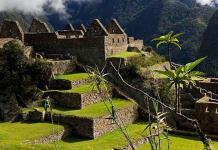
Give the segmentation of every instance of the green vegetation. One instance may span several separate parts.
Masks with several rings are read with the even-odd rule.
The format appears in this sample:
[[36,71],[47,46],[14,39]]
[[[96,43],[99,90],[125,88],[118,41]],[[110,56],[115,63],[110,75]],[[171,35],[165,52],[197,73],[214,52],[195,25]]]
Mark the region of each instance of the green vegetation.
[[166,62],[166,59],[162,56],[154,52],[152,52],[152,56],[150,57],[144,56],[138,57],[131,61],[130,63],[132,63],[129,65],[135,66],[137,68],[144,68],[158,64],[165,62]]
[[[77,87],[75,87],[69,90],[49,90],[46,92],[53,92],[57,91],[55,92],[68,93],[76,93],[80,94],[92,92],[94,91],[94,92],[98,91],[98,89],[95,83],[93,82],[89,83],[86,83],[88,84],[81,85]],[[108,85],[102,84],[104,83],[100,84],[101,89],[105,89],[106,87],[107,86],[108,88]]]
[[[2,122],[4,123],[0,123],[0,149],[3,150],[8,150],[6,149],[14,150],[18,150],[24,148],[30,149],[30,146],[25,144],[31,141],[45,137],[54,133],[53,132],[52,124],[48,123],[40,123],[20,122],[13,123],[7,122]],[[63,126],[59,125],[54,125],[54,132],[56,133],[63,130],[64,128]]]
[[86,79],[90,77],[91,76],[87,73],[75,73],[73,74],[68,74],[55,76],[55,79],[60,79],[73,81],[78,80]]
[[[94,118],[102,116],[109,114],[108,109],[107,111],[106,105],[109,106],[109,103],[106,99],[105,102],[102,102],[91,105],[86,107],[86,108],[79,110],[75,110],[64,108],[58,107],[54,107],[53,109],[53,113],[58,114],[73,116],[85,117],[90,118]],[[132,103],[131,101],[117,98],[114,98],[113,101],[113,103],[115,107],[115,109],[119,109],[129,107],[127,106],[133,105],[133,101]],[[39,111],[43,111],[45,109],[41,107],[36,109],[39,109]],[[24,109],[23,111],[25,112],[30,110],[32,109]]]
[[[110,150],[114,148],[120,148],[124,147],[127,143],[125,139],[119,129],[116,129],[116,130],[112,132],[102,136],[94,140],[86,139],[73,136],[71,138],[65,139],[61,141],[58,141],[57,144],[58,149],[65,150]],[[12,144],[11,139],[13,135],[12,133],[11,136],[5,136],[3,140],[0,139],[0,149],[3,150],[8,150],[6,149],[15,150],[27,150],[31,149],[50,150],[54,150],[54,145],[50,144],[40,145],[26,145],[21,143],[21,141],[13,142]],[[129,134],[132,139],[136,139],[141,138],[142,132],[144,128],[145,128],[147,124],[142,122],[138,122],[127,126],[127,130]],[[30,134],[34,135],[37,130],[37,134],[42,132],[45,130],[43,129],[48,129],[49,132],[51,130],[47,128],[42,126],[39,128],[34,127],[34,130],[30,130],[28,129],[30,125],[31,124],[26,124],[27,126],[21,130],[20,130],[20,134],[16,134],[23,140],[30,139],[28,138],[33,136]],[[7,127],[2,130],[0,128],[0,134],[6,135],[5,134],[5,132],[10,131],[10,129],[14,127],[12,126],[8,126],[10,127],[4,126]],[[21,131],[23,131],[24,130],[26,131],[31,131],[24,135]],[[9,143],[11,144],[6,144]]]
[[[26,142],[29,140],[37,139],[52,133],[52,125],[47,123],[20,123],[22,122],[14,123],[10,123],[0,123],[1,128],[0,129],[0,150],[27,150],[31,149],[50,150],[54,150],[54,144],[35,145],[25,144],[22,142]],[[121,148],[127,144],[126,141],[120,131],[117,128],[117,130],[102,136],[94,140],[91,140],[74,136],[57,142],[57,147],[62,150],[110,150],[114,148]],[[186,149],[189,150],[203,149],[203,144],[198,139],[198,138],[186,136],[182,136],[170,135],[171,149],[174,150],[182,150]],[[132,139],[136,139],[141,138],[142,132],[147,124],[142,122],[138,122],[127,126],[128,133]],[[150,145],[147,143],[140,146],[137,150],[142,150],[149,149]],[[63,126],[55,125],[55,132],[63,130]],[[212,146],[216,149],[218,149],[218,142],[212,142]],[[163,150],[167,149],[167,143],[164,139],[163,144]],[[146,132],[142,134],[147,134]]]
[[[81,93],[86,93],[94,91],[97,91],[98,90],[96,85],[93,81],[92,83],[85,84],[71,89],[72,90],[65,90],[60,92],[73,93],[78,93],[83,94]],[[105,87],[105,85],[103,84],[99,85],[102,87],[103,90]]]
[[[175,150],[203,150],[204,148],[204,146],[200,140],[199,142],[199,139],[195,137],[184,136],[170,135],[169,140],[170,138],[170,149]],[[146,144],[139,146],[138,150],[151,150],[151,148],[149,144],[150,143],[146,143]],[[167,150],[167,142],[168,141],[164,140],[162,145],[162,149],[165,150]],[[218,149],[218,142],[211,142],[212,146],[214,149]]]
[[137,52],[123,52],[118,54],[112,55],[108,58],[123,58],[136,57],[141,55],[141,53]]
[[159,46],[165,44],[163,45],[167,45],[168,57],[169,62],[171,67],[173,67],[171,55],[171,45],[173,45],[177,47],[181,50],[180,42],[178,38],[184,33],[175,34],[175,36],[173,31],[169,32],[168,34],[158,37],[159,38],[155,38],[151,41],[157,41],[157,43],[156,47],[159,48]]
[[206,59],[206,57],[202,58],[201,58],[195,61],[179,67],[174,70],[170,70],[166,69],[165,71],[156,70],[157,73],[164,75],[168,78],[169,83],[168,83],[170,88],[172,88],[172,86],[175,86],[176,98],[176,102],[175,106],[176,110],[174,110],[178,113],[181,113],[181,109],[180,94],[180,89],[191,84],[191,85],[195,85],[195,79],[196,79],[201,76],[205,74],[202,72],[197,71],[193,71],[196,67]]
[[[0,78],[1,76],[0,85],[0,102],[3,102],[5,106],[9,105],[12,107],[8,107],[14,110],[7,110],[8,113],[4,115],[2,119],[9,119],[14,116],[9,113],[15,114],[20,111],[18,106],[25,107],[27,104],[40,97],[40,91],[45,89],[48,84],[49,80],[51,76],[51,68],[50,64],[38,59],[27,58],[24,53],[25,53],[25,47],[21,41],[16,40],[12,40],[4,45],[4,46],[0,51]],[[6,106],[2,109],[7,108]]]

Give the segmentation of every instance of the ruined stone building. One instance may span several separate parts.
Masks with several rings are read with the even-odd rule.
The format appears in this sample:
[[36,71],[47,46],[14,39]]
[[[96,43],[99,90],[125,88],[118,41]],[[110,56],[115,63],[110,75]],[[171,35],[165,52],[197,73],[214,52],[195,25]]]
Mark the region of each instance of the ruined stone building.
[[78,61],[84,64],[93,65],[103,65],[107,57],[117,53],[124,52],[131,48],[141,49],[143,45],[143,40],[136,40],[132,37],[128,37],[128,36],[119,24],[116,19],[112,19],[105,27],[98,19],[93,20],[93,21],[89,27],[85,27],[82,23],[78,28],[74,28],[71,24],[67,24],[64,30],[54,31],[53,33],[47,24],[37,19],[33,19],[32,23],[28,31],[30,32],[24,33],[20,26],[18,22],[14,21],[4,21],[0,34],[1,41],[3,37],[4,38],[15,38],[19,39],[24,42],[26,46],[32,46],[35,52],[42,52],[46,54],[69,54],[77,57]]

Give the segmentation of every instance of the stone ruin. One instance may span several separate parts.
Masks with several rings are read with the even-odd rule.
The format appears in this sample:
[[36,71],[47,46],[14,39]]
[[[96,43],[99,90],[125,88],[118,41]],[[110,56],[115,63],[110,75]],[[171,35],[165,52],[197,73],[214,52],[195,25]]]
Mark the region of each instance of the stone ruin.
[[[185,109],[183,112],[183,114],[185,114],[191,118],[196,119],[198,120],[202,130],[209,134],[218,134],[218,108],[218,79],[216,78],[205,78],[205,79],[197,81],[197,89],[193,88],[192,91],[192,95],[198,99],[195,103],[194,106],[194,108],[190,109]],[[191,127],[192,125],[188,122],[184,120],[181,120],[180,123],[182,129],[194,130],[195,129]]]
[[25,46],[32,46],[34,51],[38,53],[43,53],[46,55],[56,54],[60,54],[64,55],[69,54],[73,56],[76,56],[79,62],[86,65],[96,65],[100,66],[103,65],[107,58],[107,57],[118,53],[127,51],[129,47],[134,47],[141,50],[143,46],[143,40],[136,40],[132,37],[128,37],[128,36],[119,24],[116,19],[112,19],[105,27],[98,19],[93,20],[93,21],[89,27],[86,27],[82,24],[77,27],[79,28],[74,28],[71,24],[67,24],[64,29],[53,32],[46,23],[34,18],[28,32],[24,33],[20,26],[18,22],[14,21],[5,21],[3,24],[2,29],[0,33],[0,38],[15,38],[19,39],[24,42]]
[[47,24],[46,23],[39,20],[35,18],[32,20],[32,22],[30,28],[29,27],[29,32],[34,33],[51,33],[51,31]]
[[2,28],[1,26],[0,38],[11,38],[18,39],[24,42],[24,33],[19,23],[20,22],[14,21],[5,20],[3,23]]
[[[28,32],[24,33],[22,29],[17,21],[4,21],[2,27],[0,34],[0,48],[6,43],[12,39],[19,39],[27,46],[31,46],[34,52],[40,53],[44,56],[51,60],[59,58],[61,61],[50,61],[56,66],[54,69],[55,74],[62,74],[75,71],[75,66],[70,60],[64,61],[67,56],[75,56],[70,59],[74,62],[78,61],[84,64],[91,65],[96,65],[100,66],[103,65],[107,58],[112,55],[122,52],[124,52],[132,48],[141,50],[143,46],[143,40],[136,40],[132,37],[128,37],[128,36],[119,24],[116,19],[112,19],[105,27],[98,19],[93,20],[90,26],[86,27],[82,24],[75,28],[74,29],[73,25],[68,23],[64,29],[53,32],[46,23],[34,18]],[[200,122],[203,129],[210,133],[217,133],[218,117],[218,101],[208,97],[204,97],[197,102],[196,103],[195,108],[196,112],[194,113]],[[95,138],[111,130],[116,127],[107,127],[108,121],[105,121],[105,116],[97,119],[93,119],[78,118],[74,117],[70,118],[64,117],[62,122],[71,124],[73,126],[78,127],[74,129],[78,134],[86,137]],[[101,101],[98,97],[96,99],[96,93],[80,94],[76,94],[50,93],[50,96],[57,100],[61,100],[59,103],[69,107],[80,109],[86,106]],[[202,88],[205,88],[215,93],[218,93],[218,81],[212,78],[209,83],[203,81],[198,83]],[[130,115],[126,121],[128,123],[133,122],[138,116],[136,106],[132,106],[129,108],[131,113],[127,113],[125,109],[119,112],[121,116]],[[72,83],[67,84],[63,80],[65,86],[69,84],[69,87],[62,87],[62,85],[56,81],[53,86],[53,89],[70,89]],[[75,123],[80,122],[86,124],[90,126],[82,128]],[[33,113],[31,119],[35,120],[42,114],[36,115]],[[2,117],[2,111],[0,108],[0,120]],[[76,99],[75,101],[71,101],[71,99]],[[82,81],[78,84],[84,83]]]
[[210,97],[205,96],[196,102],[195,107],[196,112],[198,120],[203,130],[208,132],[206,133],[217,134],[218,134],[218,129],[217,131],[218,125],[218,100],[210,98]]

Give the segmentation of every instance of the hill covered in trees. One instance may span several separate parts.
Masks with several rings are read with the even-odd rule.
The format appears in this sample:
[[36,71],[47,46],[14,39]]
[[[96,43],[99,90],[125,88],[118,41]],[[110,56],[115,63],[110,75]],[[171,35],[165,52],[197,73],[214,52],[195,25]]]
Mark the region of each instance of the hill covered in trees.
[[[197,56],[197,51],[201,45],[202,37],[204,32],[207,27],[208,22],[215,10],[216,9],[208,6],[204,6],[197,4],[195,0],[127,0],[100,0],[102,1],[88,2],[84,2],[78,3],[74,1],[68,2],[68,12],[72,17],[68,19],[76,25],[80,23],[88,24],[95,18],[100,18],[104,24],[112,18],[117,18],[120,23],[125,29],[128,34],[135,37],[144,39],[145,43],[148,45],[152,45],[155,43],[151,43],[151,39],[156,36],[168,32],[172,30],[176,32],[181,32],[185,33],[182,40],[182,44],[183,48],[182,51],[178,50],[173,52],[173,60],[180,63],[184,63],[193,60]],[[25,31],[31,22],[32,16],[24,15],[15,12],[11,13],[1,12],[0,15],[0,22],[5,18],[19,21],[24,29]],[[47,16],[47,20],[57,29],[60,29],[64,27],[66,23],[66,18],[62,18],[57,14],[54,14]],[[160,50],[161,54],[165,51]]]
[[217,71],[218,63],[217,59],[218,55],[218,52],[217,54],[218,48],[218,42],[217,44],[218,39],[217,34],[218,36],[218,28],[217,30],[218,22],[218,12],[217,10],[211,19],[205,32],[203,38],[201,47],[198,53],[199,57],[204,56],[208,56],[207,61],[208,62],[203,64],[201,68],[206,72],[213,76],[217,76],[218,74],[218,69]]
[[13,20],[15,20],[19,21],[19,22],[24,30],[27,30],[28,27],[31,22],[31,20],[32,16],[30,15],[24,15],[20,13],[16,12],[0,12],[0,26],[4,19]]

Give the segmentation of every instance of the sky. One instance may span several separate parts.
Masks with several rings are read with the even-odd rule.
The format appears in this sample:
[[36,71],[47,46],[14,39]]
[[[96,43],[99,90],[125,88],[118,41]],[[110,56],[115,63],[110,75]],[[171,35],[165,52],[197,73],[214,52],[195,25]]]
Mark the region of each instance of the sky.
[[43,14],[52,12],[56,12],[62,14],[66,14],[67,12],[66,7],[68,2],[70,1],[83,2],[88,2],[97,1],[95,0],[0,0],[0,12],[3,11],[13,11],[15,10],[21,12],[25,14]]
[[[13,11],[15,10],[21,12],[25,14],[36,14],[40,15],[54,12],[62,14],[67,14],[67,3],[71,1],[75,1],[79,3],[83,2],[87,2],[100,1],[98,0],[0,0],[0,12],[3,11]],[[196,1],[203,5],[210,4],[212,0],[198,0]],[[218,0],[216,0],[217,1],[218,3]]]
[[[210,5],[213,0],[197,0],[197,2],[203,5],[207,5],[206,4]],[[218,2],[218,0],[215,0],[215,2]]]

